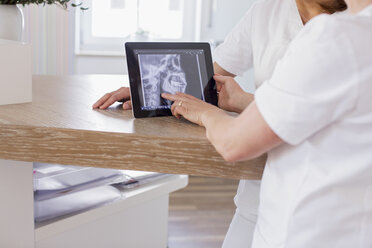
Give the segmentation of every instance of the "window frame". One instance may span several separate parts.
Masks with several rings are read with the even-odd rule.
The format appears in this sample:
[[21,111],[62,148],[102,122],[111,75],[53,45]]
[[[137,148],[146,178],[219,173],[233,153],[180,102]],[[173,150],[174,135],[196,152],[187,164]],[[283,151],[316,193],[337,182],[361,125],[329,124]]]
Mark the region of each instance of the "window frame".
[[[75,54],[78,55],[111,56],[125,56],[124,45],[126,41],[144,41],[142,40],[136,40],[123,38],[109,37],[93,37],[91,33],[83,30],[91,30],[92,20],[92,11],[81,11],[76,8],[75,19]],[[149,39],[145,41],[158,42],[167,41],[167,42],[190,41],[196,41],[198,36],[197,30],[198,14],[198,10],[201,0],[184,0],[183,27],[183,36],[179,39]],[[92,6],[92,0],[85,0],[84,5],[91,9]]]

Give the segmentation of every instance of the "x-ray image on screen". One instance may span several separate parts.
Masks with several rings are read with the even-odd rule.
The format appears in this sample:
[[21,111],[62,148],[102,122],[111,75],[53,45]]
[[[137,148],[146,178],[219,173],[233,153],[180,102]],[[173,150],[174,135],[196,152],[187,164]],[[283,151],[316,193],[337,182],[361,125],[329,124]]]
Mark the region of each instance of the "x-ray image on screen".
[[142,105],[142,110],[166,109],[170,108],[171,102],[161,97],[161,93],[167,93],[174,94],[177,92],[187,93],[199,96],[203,99],[202,75],[201,74],[199,56],[195,53],[175,53],[173,54],[138,54],[142,87],[143,100]]

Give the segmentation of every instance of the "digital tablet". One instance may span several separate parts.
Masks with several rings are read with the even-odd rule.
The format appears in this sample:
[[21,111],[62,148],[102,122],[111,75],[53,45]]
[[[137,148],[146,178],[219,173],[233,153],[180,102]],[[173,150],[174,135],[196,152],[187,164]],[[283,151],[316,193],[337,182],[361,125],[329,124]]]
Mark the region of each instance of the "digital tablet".
[[168,93],[172,94],[179,92],[190,94],[209,103],[216,105],[218,100],[215,83],[213,77],[214,73],[210,47],[209,43],[177,43],[127,42],[125,45],[130,86],[132,105],[134,117],[139,118],[171,115],[170,107],[171,109],[172,102],[161,97],[161,93]]

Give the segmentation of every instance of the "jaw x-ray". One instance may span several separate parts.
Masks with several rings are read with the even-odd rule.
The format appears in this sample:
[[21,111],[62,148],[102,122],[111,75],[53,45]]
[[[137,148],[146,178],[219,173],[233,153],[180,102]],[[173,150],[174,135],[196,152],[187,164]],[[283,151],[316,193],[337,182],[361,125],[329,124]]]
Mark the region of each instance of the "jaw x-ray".
[[171,105],[171,102],[161,97],[161,93],[167,93],[174,94],[177,92],[187,93],[198,96],[204,100],[203,91],[203,78],[205,78],[200,68],[199,54],[197,53],[187,52],[189,53],[147,54],[138,54],[142,87],[142,110],[169,109]]

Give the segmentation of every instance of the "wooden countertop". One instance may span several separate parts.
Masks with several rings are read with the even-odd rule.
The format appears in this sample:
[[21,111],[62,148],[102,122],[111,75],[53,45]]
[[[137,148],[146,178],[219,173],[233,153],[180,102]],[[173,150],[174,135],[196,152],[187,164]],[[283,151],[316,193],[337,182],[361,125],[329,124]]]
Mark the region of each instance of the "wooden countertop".
[[131,111],[123,111],[118,103],[107,110],[92,110],[91,105],[103,94],[128,84],[126,76],[104,75],[91,75],[87,76],[68,76],[64,77],[50,76],[33,76],[33,103],[0,106],[0,158],[11,160],[65,164],[109,168],[154,171],[166,173],[233,178],[260,179],[262,175],[266,156],[254,160],[236,163],[226,163],[207,140],[203,128],[183,120],[178,120],[172,117],[164,117],[141,119],[133,119]]

